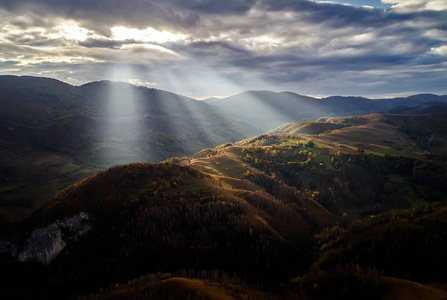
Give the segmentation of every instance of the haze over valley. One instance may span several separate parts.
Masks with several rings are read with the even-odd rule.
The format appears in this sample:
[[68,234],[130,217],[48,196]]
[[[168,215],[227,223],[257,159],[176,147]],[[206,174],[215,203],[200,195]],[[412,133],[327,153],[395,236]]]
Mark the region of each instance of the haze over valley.
[[[3,291],[10,297],[62,298],[101,291],[83,298],[124,296],[144,299],[197,296],[202,293],[233,297],[290,298],[303,297],[378,297],[406,293],[409,288],[402,279],[425,283],[444,282],[443,251],[447,249],[443,229],[445,216],[446,130],[447,97],[428,94],[392,99],[371,99],[355,97],[332,97],[318,99],[287,92],[251,91],[209,103],[164,91],[122,83],[103,81],[74,86],[49,78],[0,76],[1,119],[1,241]],[[409,283],[416,294],[445,295],[442,289]],[[371,242],[393,258],[391,263],[379,251],[372,261],[367,254]],[[370,238],[346,238],[359,230]],[[344,243],[353,243],[356,252],[344,252]],[[414,249],[402,257],[400,247]],[[383,237],[400,246],[382,244]],[[279,291],[277,285],[287,283],[289,288]],[[419,263],[408,263],[418,255]],[[338,244],[332,240],[342,238],[345,242]],[[112,282],[118,284],[113,288],[105,288]],[[237,283],[237,288],[222,287]],[[322,287],[314,290],[317,281]]]
[[447,2],[438,0],[197,0],[193,1],[115,0],[1,0],[0,5],[0,235],[0,299],[149,300],[163,299],[232,300],[406,299],[411,300],[447,299]]

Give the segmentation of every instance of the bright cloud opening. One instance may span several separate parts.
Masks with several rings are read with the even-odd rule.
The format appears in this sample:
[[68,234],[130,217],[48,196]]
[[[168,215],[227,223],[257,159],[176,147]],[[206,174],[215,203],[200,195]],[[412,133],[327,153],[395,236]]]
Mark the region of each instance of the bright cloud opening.
[[145,52],[148,50],[154,50],[162,52],[170,53],[171,54],[178,55],[178,54],[164,47],[158,45],[150,44],[128,44],[120,46],[120,49],[125,50],[132,50],[135,52]]
[[66,38],[66,39],[78,41],[85,41],[89,36],[90,35],[88,30],[79,26],[76,22],[72,21],[66,21],[64,22],[59,24],[56,28],[62,36]]
[[439,46],[441,47],[432,48],[431,51],[432,53],[442,56],[447,56],[447,46]]
[[386,4],[393,4],[392,9],[401,12],[411,12],[425,10],[431,10],[438,11],[447,10],[447,0],[380,0]]
[[155,86],[158,84],[155,82],[146,81],[136,78],[130,78],[127,82],[134,85],[138,86],[142,86],[151,87]]
[[129,28],[122,26],[112,27],[112,39],[121,41],[128,40],[133,40],[146,43],[158,43],[175,42],[187,39],[186,35],[178,33],[173,33],[165,30],[163,31],[159,31],[153,28],[149,27],[143,30],[138,29],[134,28]]

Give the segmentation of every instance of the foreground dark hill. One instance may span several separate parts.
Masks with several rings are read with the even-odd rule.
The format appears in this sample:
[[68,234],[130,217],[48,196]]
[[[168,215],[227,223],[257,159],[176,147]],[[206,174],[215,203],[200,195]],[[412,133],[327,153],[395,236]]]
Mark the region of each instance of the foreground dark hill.
[[[205,299],[374,299],[426,294],[441,299],[447,294],[438,288],[427,287],[409,280],[426,284],[447,282],[445,271],[447,245],[446,226],[447,172],[444,146],[445,138],[445,118],[428,115],[408,115],[372,114],[345,118],[329,118],[316,122],[313,134],[280,133],[264,135],[203,150],[190,157],[174,158],[159,164],[137,163],[110,168],[65,189],[56,195],[53,200],[23,223],[3,225],[0,255],[2,291],[9,297],[58,298],[89,294],[78,299],[162,299],[168,297],[198,297],[203,292]],[[439,142],[424,144],[424,131],[439,126],[439,131],[431,131]],[[165,280],[171,275],[188,278]],[[321,124],[330,123],[322,133]],[[314,124],[304,124],[311,129]]]
[[232,111],[236,115],[241,115],[252,124],[262,128],[266,131],[286,123],[316,119],[325,116],[344,116],[355,115],[374,112],[383,112],[395,107],[399,107],[399,109],[415,107],[428,102],[447,102],[447,96],[440,96],[429,94],[416,95],[405,98],[383,99],[377,99],[373,100],[361,97],[349,97],[335,96],[319,99],[288,92],[277,93],[268,91],[251,91],[221,99],[214,99],[208,103],[213,106]]
[[0,214],[6,215],[11,219],[23,217],[48,200],[50,196],[62,188],[102,169],[118,164],[143,161],[155,162],[174,156],[190,155],[206,147],[213,147],[225,142],[234,141],[259,133],[259,129],[222,115],[214,108],[204,103],[171,93],[122,83],[96,82],[77,87],[53,79],[30,77],[0,76]]
[[[17,264],[11,261],[2,261],[4,268],[9,274],[8,284],[17,280],[24,284],[23,290],[16,284],[4,289],[12,296],[31,293],[38,298],[63,297],[108,286],[110,282],[123,282],[143,274],[158,272],[175,272],[196,274],[200,271],[216,274],[237,274],[267,285],[272,285],[307,269],[311,254],[306,237],[310,235],[312,228],[323,222],[315,221],[306,210],[307,207],[327,217],[324,223],[328,224],[335,219],[329,212],[311,200],[301,199],[294,190],[284,186],[283,194],[288,194],[288,202],[280,201],[270,194],[262,191],[262,187],[246,181],[247,189],[230,189],[218,178],[189,167],[163,163],[154,165],[141,163],[115,167],[97,174],[62,191],[44,208],[24,223],[31,233],[22,240],[17,260],[28,263]],[[24,272],[43,281],[38,291],[16,277]],[[36,261],[50,266],[34,269],[32,261]]]

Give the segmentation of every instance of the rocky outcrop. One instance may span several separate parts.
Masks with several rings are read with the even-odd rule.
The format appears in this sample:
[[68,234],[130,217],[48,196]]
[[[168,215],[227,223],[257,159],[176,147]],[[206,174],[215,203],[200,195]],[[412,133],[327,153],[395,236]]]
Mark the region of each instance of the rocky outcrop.
[[19,261],[37,261],[47,265],[66,247],[67,243],[75,241],[90,231],[91,227],[89,222],[90,216],[87,212],[82,212],[78,214],[61,220],[58,220],[44,228],[40,228],[35,230],[28,239],[23,249],[18,256]]
[[35,230],[31,235],[27,241],[23,250],[19,255],[19,261],[24,261],[35,260],[41,262],[45,264],[49,264],[62,250],[66,245],[65,241],[62,240],[62,234],[61,230],[57,224],[53,223],[47,227]]

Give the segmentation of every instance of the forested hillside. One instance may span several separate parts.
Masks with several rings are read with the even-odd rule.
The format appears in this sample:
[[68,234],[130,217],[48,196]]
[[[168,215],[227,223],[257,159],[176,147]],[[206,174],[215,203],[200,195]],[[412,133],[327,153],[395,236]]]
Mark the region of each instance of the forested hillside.
[[225,142],[232,142],[261,132],[259,129],[222,113],[206,104],[190,98],[159,90],[135,86],[128,84],[103,81],[90,83],[82,86],[72,86],[54,79],[31,77],[0,76],[0,215],[6,216],[10,219],[20,219],[28,215],[48,201],[59,190],[101,170],[115,165],[134,162],[157,162],[173,156],[190,155],[206,147],[213,147]]
[[[293,129],[280,128],[271,132],[315,134],[350,126],[349,121],[310,121],[323,116],[331,116],[333,120],[339,116],[391,109],[391,113],[430,114],[442,113],[446,96],[420,95],[404,98],[374,100],[356,97],[332,97],[318,99],[287,92],[279,93],[264,91],[243,93],[235,96],[206,103],[165,91],[127,84],[105,81],[93,82],[80,86],[73,86],[54,79],[22,76],[0,76],[0,215],[10,220],[20,220],[31,214],[50,200],[53,195],[62,189],[99,171],[115,165],[136,162],[157,162],[174,156],[189,156],[205,148],[212,148],[220,144],[236,141],[261,134],[286,122],[308,121]],[[396,131],[392,127],[399,127],[415,140],[405,144],[388,136],[373,143],[390,154],[399,147],[413,151],[412,143],[446,149],[437,136],[443,119],[438,116],[435,122],[427,121],[422,117],[415,117],[408,121],[395,118],[386,126],[378,129],[382,131],[378,136],[384,136],[386,130]],[[355,141],[359,148],[368,150],[369,145],[362,143],[361,129],[357,128]],[[328,137],[336,141],[344,137],[335,133]]]
[[[244,297],[248,299],[344,299],[349,298],[378,299],[392,295],[403,295],[412,288],[414,298],[426,292],[441,299],[447,294],[438,286],[445,283],[446,224],[447,172],[444,148],[445,125],[431,131],[428,126],[442,125],[445,119],[423,115],[400,116],[376,114],[356,117],[320,119],[317,123],[342,124],[326,126],[326,131],[316,130],[315,134],[272,133],[203,150],[190,157],[176,157],[159,164],[141,163],[117,166],[101,172],[63,190],[33,216],[20,223],[9,223],[3,219],[1,248],[2,290],[8,297],[65,298],[78,295],[80,299],[107,299],[117,297],[144,299],[195,297],[204,292],[209,299],[228,299]],[[432,144],[424,139],[424,132],[431,132],[438,141]],[[438,284],[437,288],[403,280],[410,280],[425,284]],[[294,130],[289,125],[280,130]],[[172,276],[190,279],[168,279]]]

